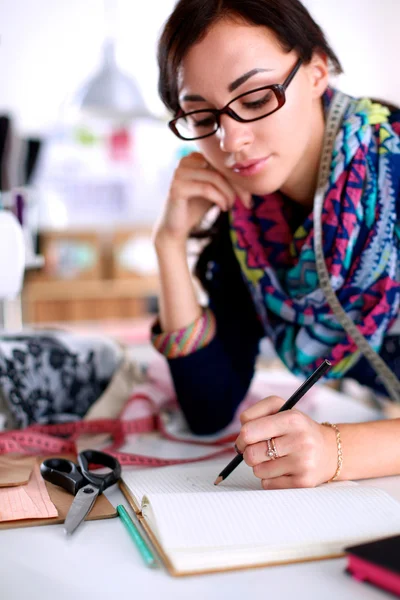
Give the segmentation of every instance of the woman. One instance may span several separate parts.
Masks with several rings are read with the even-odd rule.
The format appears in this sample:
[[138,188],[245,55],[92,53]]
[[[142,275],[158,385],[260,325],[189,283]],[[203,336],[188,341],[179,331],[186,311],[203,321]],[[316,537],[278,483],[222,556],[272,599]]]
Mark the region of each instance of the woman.
[[[182,139],[195,140],[199,150],[182,159],[175,172],[164,211],[154,233],[161,277],[160,320],[153,330],[153,343],[168,359],[179,402],[193,431],[206,434],[228,425],[251,382],[260,339],[267,334],[284,362],[293,373],[309,375],[325,357],[333,363],[330,377],[350,376],[376,389],[384,389],[377,381],[371,361],[392,398],[400,401],[400,342],[393,329],[399,311],[400,291],[399,259],[400,253],[400,113],[368,100],[356,100],[329,87],[329,70],[340,74],[342,66],[317,25],[299,0],[180,0],[166,24],[159,43],[160,95],[174,115],[169,127]],[[351,479],[400,473],[400,453],[394,450],[400,434],[400,420],[326,427],[295,410],[275,415],[284,400],[271,396],[244,412],[237,447],[265,488],[313,486],[334,478]],[[204,311],[199,305],[186,260],[186,241],[213,205],[221,210],[210,240],[198,259],[197,274],[208,293],[210,305]]]

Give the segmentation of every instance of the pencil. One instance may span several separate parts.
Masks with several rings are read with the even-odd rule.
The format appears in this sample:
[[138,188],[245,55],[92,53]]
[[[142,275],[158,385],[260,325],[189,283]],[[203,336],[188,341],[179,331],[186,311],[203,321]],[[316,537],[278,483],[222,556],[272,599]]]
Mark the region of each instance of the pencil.
[[157,563],[153,554],[147,543],[137,527],[123,505],[117,505],[117,511],[124,525],[135,544],[146,565],[149,567],[156,567]]
[[[282,412],[293,408],[296,404],[309,390],[331,367],[331,363],[325,359],[324,361],[314,372],[293,394],[283,405],[278,412]],[[234,469],[243,461],[243,454],[237,454],[225,468],[221,472],[213,484],[218,485],[231,474]]]

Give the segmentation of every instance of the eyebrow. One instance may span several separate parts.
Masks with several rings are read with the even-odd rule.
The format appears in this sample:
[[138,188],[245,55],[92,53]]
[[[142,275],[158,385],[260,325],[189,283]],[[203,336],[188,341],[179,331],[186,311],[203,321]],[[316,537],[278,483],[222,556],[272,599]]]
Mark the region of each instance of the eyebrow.
[[260,72],[265,72],[273,70],[271,69],[256,68],[249,71],[243,75],[232,82],[228,87],[228,92],[232,92],[244,83],[251,77],[256,74]]
[[[238,78],[228,85],[228,91],[232,92],[239,87],[244,83],[250,78],[256,74],[263,72],[268,72],[273,70],[271,69],[256,68],[247,72]],[[181,101],[194,102],[206,102],[205,98],[199,95],[194,95],[186,95],[182,97]]]

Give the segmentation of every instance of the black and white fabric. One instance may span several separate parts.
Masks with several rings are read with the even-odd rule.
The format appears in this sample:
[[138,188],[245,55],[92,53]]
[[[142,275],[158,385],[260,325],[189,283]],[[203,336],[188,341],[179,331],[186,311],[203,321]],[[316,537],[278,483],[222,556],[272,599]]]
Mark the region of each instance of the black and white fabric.
[[6,428],[20,428],[35,423],[45,424],[72,421],[82,418],[91,406],[105,390],[115,372],[123,360],[123,349],[114,341],[106,337],[82,336],[69,332],[51,331],[24,332],[20,334],[0,334],[0,411],[6,418]]

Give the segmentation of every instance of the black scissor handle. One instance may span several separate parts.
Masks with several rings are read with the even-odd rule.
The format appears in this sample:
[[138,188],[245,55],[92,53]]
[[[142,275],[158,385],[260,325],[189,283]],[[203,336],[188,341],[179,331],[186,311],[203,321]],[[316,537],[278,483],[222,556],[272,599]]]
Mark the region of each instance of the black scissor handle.
[[[78,454],[78,462],[84,477],[99,489],[99,493],[101,493],[107,488],[116,483],[120,479],[121,473],[121,466],[118,460],[112,456],[103,452],[94,450],[86,450]],[[95,474],[89,470],[89,464],[94,464],[110,468],[111,472],[104,474]]]
[[40,466],[40,472],[45,480],[64,488],[65,490],[74,495],[87,483],[75,463],[66,459],[50,458],[42,462]]

